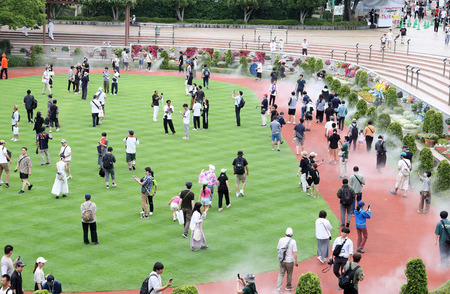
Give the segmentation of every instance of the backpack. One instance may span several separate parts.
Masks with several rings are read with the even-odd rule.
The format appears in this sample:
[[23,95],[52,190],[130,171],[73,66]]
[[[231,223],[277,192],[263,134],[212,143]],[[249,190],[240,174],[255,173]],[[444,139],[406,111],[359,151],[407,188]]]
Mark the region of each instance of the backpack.
[[32,109],[36,109],[38,105],[38,104],[37,100],[33,98],[32,105],[31,104],[32,108]]
[[244,163],[244,159],[242,158],[237,158],[235,166],[235,174],[244,174],[245,172]]
[[148,286],[149,280],[151,276],[156,276],[157,278],[157,274],[153,273],[152,273],[144,280],[140,289],[140,294],[149,294],[152,290],[153,292],[153,288],[149,289]]
[[243,108],[245,105],[245,99],[244,101],[243,97],[241,97],[241,100],[239,104],[239,108]]
[[209,69],[207,67],[204,72],[204,76],[207,77],[209,77],[210,73]]
[[346,186],[348,187],[342,187],[341,204],[344,206],[349,206],[353,204],[353,199],[351,191],[350,192],[350,187]]
[[108,153],[103,156],[103,166],[105,169],[109,169],[113,168],[113,164],[112,155],[111,157]]
[[286,252],[292,239],[293,238],[290,238],[286,245],[281,248],[278,250],[278,254],[277,257],[279,262],[283,262],[286,256]]
[[273,80],[277,80],[278,78],[278,72],[272,72],[272,74],[271,75]]
[[446,233],[446,237],[445,242],[446,244],[450,245],[450,234],[447,228],[446,227],[445,223],[442,219],[441,222],[443,226],[444,230]]
[[353,125],[351,133],[351,137],[353,138],[357,138],[358,136],[358,128],[356,124],[351,124]]
[[352,263],[350,263],[349,267],[339,278],[339,287],[342,289],[346,290],[353,289],[354,287],[353,281],[354,279],[354,275],[357,269],[361,267],[359,266],[354,267],[356,268],[352,268]]
[[82,221],[85,222],[90,222],[94,220],[94,212],[90,209],[90,205],[91,207],[92,203],[90,203],[88,208],[84,211],[83,210],[82,217]]
[[[7,154],[10,159],[12,159],[12,155],[11,150],[10,152],[7,148],[6,152],[7,150]],[[7,159],[8,163],[9,162],[12,161]],[[2,152],[5,148],[7,147],[3,147]]]

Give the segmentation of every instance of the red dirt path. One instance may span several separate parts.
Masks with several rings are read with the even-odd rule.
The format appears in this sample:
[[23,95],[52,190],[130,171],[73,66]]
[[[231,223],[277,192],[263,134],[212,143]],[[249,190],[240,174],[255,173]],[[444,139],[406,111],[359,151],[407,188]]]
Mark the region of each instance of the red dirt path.
[[[350,152],[348,167],[349,176],[352,172],[352,166],[359,165],[361,173],[365,175],[367,184],[363,191],[363,200],[372,207],[372,219],[368,220],[368,239],[361,263],[366,276],[365,280],[360,283],[360,293],[371,294],[382,294],[399,293],[400,287],[406,280],[404,273],[405,266],[408,260],[415,257],[422,258],[425,263],[427,269],[429,288],[431,290],[447,281],[450,276],[450,269],[439,268],[439,249],[434,244],[434,228],[439,219],[439,208],[432,208],[429,215],[417,215],[418,195],[417,191],[409,191],[409,197],[405,199],[400,196],[394,196],[389,193],[395,182],[397,172],[387,167],[381,175],[377,174],[375,168],[375,154],[368,154],[364,151]],[[339,174],[339,166],[325,164],[319,167],[321,174],[320,192],[336,216],[340,220],[339,204],[336,193],[341,184],[341,180],[336,179]],[[323,293],[343,293],[337,289],[337,279],[331,270],[327,273],[322,273],[323,266],[315,256],[301,263],[294,270],[294,282],[303,273],[310,271],[315,272],[320,278]],[[319,160],[324,157],[327,163],[327,150],[324,135],[324,124],[317,124],[313,122],[311,132],[307,132],[305,139],[305,150],[309,152],[317,152]],[[248,78],[217,75],[212,75],[213,80],[233,83],[250,88],[260,97],[268,91],[269,81],[258,82]],[[233,280],[197,285],[200,294],[211,294],[236,293],[236,282]],[[277,270],[256,276],[257,288],[260,294],[272,293],[276,290]],[[287,98],[294,85],[287,87],[280,82],[281,94],[277,99],[278,108],[287,113]],[[43,69],[25,69],[21,70],[9,69],[10,78],[39,75],[43,74]],[[282,134],[286,142],[295,154],[295,147],[292,142],[293,125],[287,124],[283,129]],[[133,71],[125,72],[121,74],[136,74],[182,76],[173,72],[155,72]],[[252,107],[247,107],[241,112],[242,124],[257,123],[261,122],[251,122],[245,119],[245,113],[251,111]],[[350,237],[353,241],[356,250],[356,231],[352,220]],[[107,293],[134,294],[138,291],[113,291]],[[56,74],[66,74],[68,69],[56,69]],[[304,197],[309,197],[301,193],[299,188],[299,201]],[[317,96],[310,93],[311,98],[315,101]],[[101,73],[101,70],[91,70],[92,73]],[[286,150],[286,143],[282,147],[282,152]],[[274,263],[277,262],[274,252]],[[167,290],[162,293],[168,293],[172,290]],[[266,148],[270,148],[269,140]],[[303,252],[299,252],[300,259]],[[315,222],[311,221],[312,227]],[[396,147],[400,150],[401,146]]]

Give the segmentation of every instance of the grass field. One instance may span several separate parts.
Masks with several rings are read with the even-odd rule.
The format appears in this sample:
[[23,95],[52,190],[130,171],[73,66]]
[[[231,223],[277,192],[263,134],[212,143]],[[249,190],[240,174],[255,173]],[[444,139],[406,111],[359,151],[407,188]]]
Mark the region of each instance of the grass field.
[[[34,284],[32,272],[33,264],[38,256],[44,256],[48,261],[43,272],[53,274],[63,285],[64,292],[123,290],[138,289],[156,261],[162,261],[165,267],[163,279],[174,278],[174,285],[209,282],[234,278],[236,272],[265,272],[277,269],[276,244],[288,226],[293,227],[299,250],[299,260],[305,260],[316,253],[314,223],[319,211],[328,205],[321,199],[314,199],[300,192],[296,175],[298,163],[290,149],[282,144],[282,152],[271,152],[269,128],[260,128],[260,114],[254,107],[259,101],[251,90],[227,83],[212,82],[205,95],[210,101],[210,125],[208,130],[191,131],[191,140],[183,140],[182,119],[178,112],[189,99],[184,94],[184,79],[180,77],[122,75],[119,84],[119,96],[108,96],[106,107],[107,116],[102,126],[92,129],[89,101],[102,80],[100,75],[92,75],[87,101],[80,100],[81,96],[66,92],[67,75],[55,76],[54,95],[60,108],[61,131],[52,133],[54,139],[50,144],[51,166],[40,167],[40,156],[35,154],[35,140],[33,128],[26,121],[26,111],[21,104],[27,89],[31,89],[38,101],[38,110],[46,111],[47,96],[41,95],[42,85],[40,76],[5,80],[1,82],[0,113],[0,139],[5,139],[7,148],[13,152],[14,168],[22,146],[28,147],[33,166],[30,182],[34,184],[33,190],[21,195],[17,194],[21,186],[18,174],[11,173],[10,188],[0,187],[1,206],[0,211],[2,249],[7,243],[14,246],[13,259],[18,256],[27,264],[23,276],[25,290],[32,290]],[[219,170],[227,167],[230,180],[232,207],[221,212],[217,212],[217,194],[214,195],[213,206],[203,226],[209,249],[196,252],[189,252],[189,239],[181,238],[182,228],[177,222],[172,222],[168,201],[182,189],[186,180],[194,182],[193,190],[198,198],[200,186],[197,182],[199,172],[211,163]],[[69,182],[69,198],[56,200],[50,192],[55,176],[55,165],[63,137],[72,148],[72,178]],[[117,188],[105,189],[104,179],[98,176],[96,147],[103,131],[108,132],[108,138],[118,161],[116,165]],[[143,176],[145,166],[151,166],[158,182],[158,193],[155,199],[155,214],[148,219],[140,219],[140,187],[132,178],[132,174]],[[79,205],[84,201],[84,193],[90,193],[98,208],[97,221],[100,246],[83,244]],[[165,99],[171,99],[175,108],[174,123],[178,135],[164,135],[161,109],[158,122],[152,122],[151,96],[154,90],[164,93]],[[250,174],[244,198],[234,197],[234,181],[231,164],[238,150],[243,150],[249,163]],[[133,173],[127,170],[123,139],[132,128],[140,142],[137,152],[137,170]],[[234,102],[230,97],[231,89],[243,89],[247,103],[241,113],[242,125],[239,129],[235,126]],[[20,142],[11,142],[10,117],[14,103],[21,106]],[[327,208],[333,226],[337,228],[337,220]]]

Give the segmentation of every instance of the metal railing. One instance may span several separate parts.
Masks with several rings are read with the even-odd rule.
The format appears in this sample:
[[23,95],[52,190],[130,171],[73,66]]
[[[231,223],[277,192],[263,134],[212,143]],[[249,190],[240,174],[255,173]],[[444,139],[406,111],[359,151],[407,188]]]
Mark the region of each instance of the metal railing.
[[413,87],[414,74],[416,74],[416,82],[415,87],[418,88],[419,78],[419,73],[421,70],[421,69],[410,65],[406,65],[406,83],[408,83],[408,75],[409,71],[411,72],[410,79],[410,83]]

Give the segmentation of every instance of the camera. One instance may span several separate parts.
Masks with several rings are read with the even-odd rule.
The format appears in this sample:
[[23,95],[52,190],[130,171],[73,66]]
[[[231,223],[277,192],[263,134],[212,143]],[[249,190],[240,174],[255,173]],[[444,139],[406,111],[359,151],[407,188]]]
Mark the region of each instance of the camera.
[[334,261],[331,257],[327,263],[329,265],[333,265],[334,263]]

